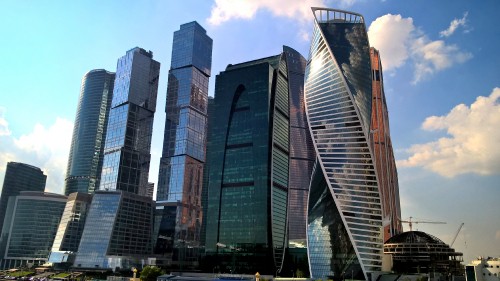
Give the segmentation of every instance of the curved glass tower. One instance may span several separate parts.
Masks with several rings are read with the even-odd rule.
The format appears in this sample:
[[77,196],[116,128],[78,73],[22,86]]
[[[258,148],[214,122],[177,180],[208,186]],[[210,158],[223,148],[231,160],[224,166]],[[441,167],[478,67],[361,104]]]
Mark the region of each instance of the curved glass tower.
[[332,9],[312,8],[315,18],[315,26],[305,76],[305,95],[308,123],[317,157],[310,186],[307,227],[308,245],[308,253],[312,278],[327,278],[337,280],[344,278],[368,280],[371,272],[380,271],[382,262],[382,208],[376,170],[370,145],[370,132],[372,85],[369,43],[363,17],[358,14]]
[[112,97],[115,74],[102,69],[92,70],[85,74],[82,80],[81,90],[78,105],[69,157],[65,182],[65,195],[75,192],[92,193],[98,187],[103,159],[104,141],[106,133],[106,126],[110,108]]
[[[205,253],[216,261],[213,265],[223,272],[274,274],[282,269],[287,238],[287,220],[295,222],[289,224],[289,233],[293,233],[294,240],[305,239],[305,233],[300,231],[300,226],[305,226],[305,213],[299,208],[306,198],[301,198],[308,186],[308,169],[314,159],[306,158],[313,152],[306,147],[308,135],[301,121],[300,104],[299,96],[302,92],[303,72],[301,65],[301,54],[288,47],[284,47],[283,54],[228,66],[225,71],[217,75],[210,127],[207,161],[210,165],[207,198],[206,233]],[[304,175],[305,186],[298,182],[291,183],[299,175]],[[288,215],[288,206],[298,207]],[[289,198],[291,191],[294,198]]]

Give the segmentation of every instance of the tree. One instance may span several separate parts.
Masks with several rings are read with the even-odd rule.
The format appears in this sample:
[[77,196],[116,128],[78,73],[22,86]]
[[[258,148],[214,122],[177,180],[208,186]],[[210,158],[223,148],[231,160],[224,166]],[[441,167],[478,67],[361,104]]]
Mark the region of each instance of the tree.
[[144,267],[140,274],[140,277],[141,281],[156,281],[158,276],[162,275],[164,273],[161,268],[154,266],[147,266],[145,267]]

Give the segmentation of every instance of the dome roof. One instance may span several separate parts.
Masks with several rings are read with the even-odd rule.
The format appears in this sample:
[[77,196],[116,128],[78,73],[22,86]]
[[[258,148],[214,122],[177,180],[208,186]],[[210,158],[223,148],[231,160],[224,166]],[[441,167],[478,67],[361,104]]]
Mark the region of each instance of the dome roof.
[[439,244],[446,245],[443,241],[436,237],[427,233],[419,231],[408,231],[394,236],[387,240],[384,244],[396,244],[400,243],[415,244],[420,244],[424,243],[429,244]]

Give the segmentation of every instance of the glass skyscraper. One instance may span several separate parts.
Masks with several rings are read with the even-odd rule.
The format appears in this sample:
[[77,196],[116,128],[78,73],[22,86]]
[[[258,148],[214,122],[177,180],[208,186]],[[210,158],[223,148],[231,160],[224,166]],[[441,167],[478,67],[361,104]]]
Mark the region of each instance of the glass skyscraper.
[[23,163],[13,162],[8,162],[6,169],[3,186],[0,198],[0,227],[3,227],[9,197],[18,195],[20,191],[35,191],[44,192],[46,181],[46,176],[40,168]]
[[154,60],[152,52],[137,47],[127,51],[125,56],[121,57],[118,61],[112,100],[107,127],[104,151],[104,157],[99,190],[122,190],[141,195],[146,195],[148,187],[148,177],[150,162],[150,149],[154,114],[156,106],[156,102],[160,67],[160,63]]
[[115,74],[102,69],[88,71],[83,77],[73,132],[71,147],[68,162],[65,184],[65,195],[75,192],[93,193],[99,186],[99,182],[102,166],[107,122],[112,98]]
[[[201,204],[201,198],[203,175],[203,168],[205,161],[208,87],[211,70],[212,48],[212,40],[197,22],[190,22],[180,26],[179,30],[174,33],[173,41],[171,67],[169,73],[166,106],[166,120],[164,133],[163,152],[160,162],[157,195],[157,212],[162,222],[158,229],[158,239],[155,250],[156,254],[164,254],[174,249],[185,248],[193,249],[199,247],[202,215]],[[174,260],[178,258],[177,250],[174,254]],[[187,253],[188,260],[192,253]]]
[[[296,143],[307,144],[305,128],[298,126],[301,114],[293,110],[300,105],[300,97],[290,97],[301,94],[301,55],[289,47],[284,47],[284,52],[279,55],[229,66],[217,76],[213,113],[210,119],[210,128],[207,160],[210,168],[208,172],[208,203],[206,219],[206,255],[214,256],[218,270],[242,273],[252,273],[259,272],[273,275],[283,267],[284,250],[287,245],[287,209],[291,184],[291,171],[297,168],[289,166],[293,159],[298,160],[301,150],[307,155],[307,147],[293,148]],[[297,167],[301,166],[307,167],[307,162],[313,160],[305,156],[302,163],[296,163]],[[297,220],[305,220],[305,215],[298,210]],[[307,189],[307,184],[300,186],[296,184],[296,190]],[[299,138],[291,142],[291,136]],[[295,198],[294,204],[298,203],[299,198]],[[304,180],[308,183],[308,174]]]
[[8,203],[8,210],[2,232],[1,247],[2,257],[1,268],[11,268],[25,266],[29,263],[36,265],[41,265],[47,261],[61,217],[66,203],[67,197],[63,195],[49,193],[28,191],[22,191],[16,196],[11,196]]
[[341,280],[347,278],[362,280],[370,280],[370,272],[381,271],[383,238],[382,233],[382,212],[381,193],[371,146],[372,88],[372,73],[369,42],[363,17],[359,14],[338,10],[322,8],[312,8],[315,19],[315,26],[305,76],[305,94],[307,118],[317,158],[314,168],[310,187],[307,228],[309,261],[312,278]]
[[315,159],[315,154],[308,126],[305,112],[304,91],[304,75],[306,64],[305,58],[299,53],[290,47],[284,46],[284,54],[287,64],[289,87],[290,148],[289,169],[288,208],[288,246],[292,248],[306,248],[306,233],[307,201],[311,174]]
[[372,87],[373,91],[372,114],[370,131],[372,134],[371,143],[373,150],[378,179],[380,186],[384,223],[384,241],[386,241],[394,235],[402,233],[400,201],[398,179],[396,166],[389,127],[389,119],[387,105],[383,85],[382,66],[379,53],[376,49],[371,48],[370,51],[372,70]]

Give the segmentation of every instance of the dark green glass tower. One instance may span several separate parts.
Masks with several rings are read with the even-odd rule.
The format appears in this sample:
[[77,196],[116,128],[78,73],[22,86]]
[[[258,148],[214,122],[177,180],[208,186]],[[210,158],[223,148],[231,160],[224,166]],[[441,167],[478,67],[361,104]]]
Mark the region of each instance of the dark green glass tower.
[[281,269],[286,245],[287,209],[289,182],[290,144],[290,125],[289,88],[292,84],[289,80],[287,65],[286,52],[283,54],[235,65],[230,65],[217,76],[213,111],[210,120],[209,140],[207,148],[207,162],[210,163],[206,223],[206,253],[208,257],[213,256],[214,267],[222,272],[274,274]]

